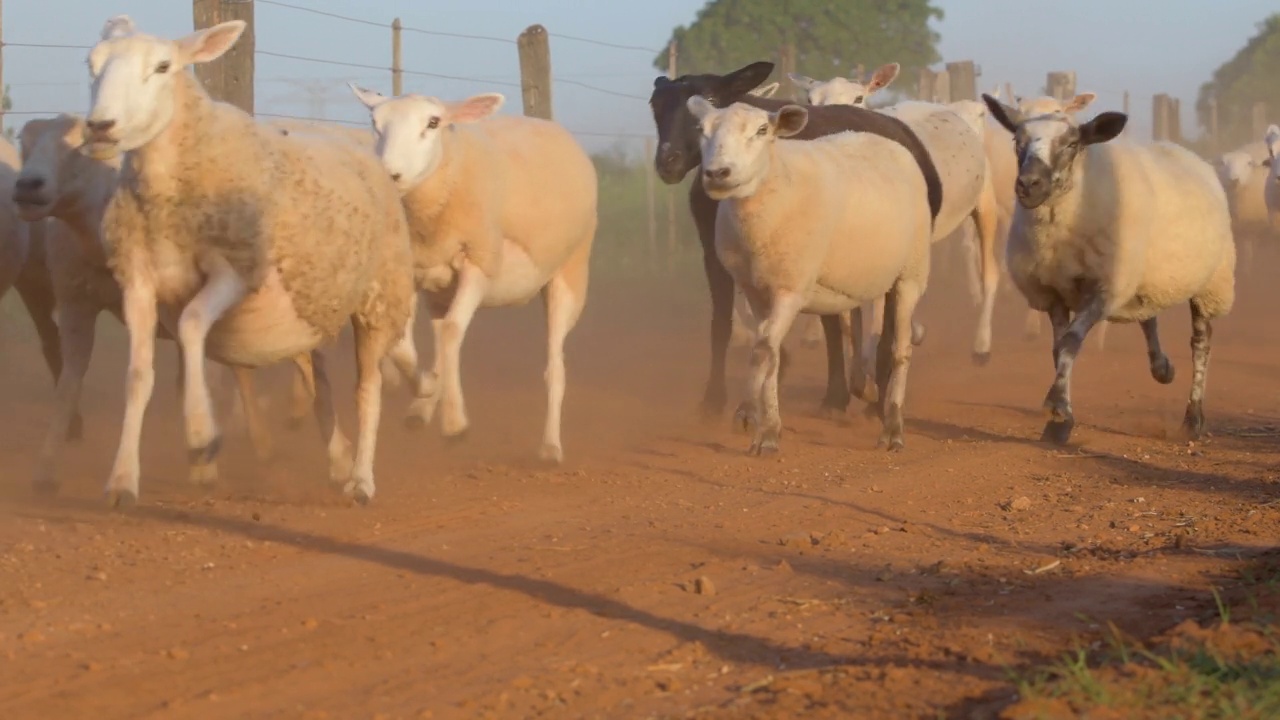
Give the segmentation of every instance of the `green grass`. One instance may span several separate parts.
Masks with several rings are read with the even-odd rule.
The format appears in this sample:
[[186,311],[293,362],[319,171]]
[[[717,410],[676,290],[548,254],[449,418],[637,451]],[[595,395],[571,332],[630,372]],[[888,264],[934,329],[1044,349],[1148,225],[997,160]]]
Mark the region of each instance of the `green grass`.
[[1280,718],[1280,638],[1275,621],[1280,602],[1280,563],[1273,557],[1244,566],[1233,586],[1224,593],[1212,593],[1217,615],[1202,625],[1189,620],[1159,638],[1145,643],[1126,637],[1113,627],[1103,648],[1093,652],[1079,648],[1049,666],[1015,678],[1020,700],[1001,715],[1009,720],[1072,717],[1107,718],[1181,718],[1189,720]]

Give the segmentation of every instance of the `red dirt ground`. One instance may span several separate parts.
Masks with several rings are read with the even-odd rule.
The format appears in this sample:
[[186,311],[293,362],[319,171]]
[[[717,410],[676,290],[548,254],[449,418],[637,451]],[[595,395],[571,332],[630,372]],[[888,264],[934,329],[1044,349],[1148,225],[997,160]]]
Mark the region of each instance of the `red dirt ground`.
[[[227,439],[219,488],[206,494],[186,485],[180,420],[172,386],[174,351],[164,349],[145,437],[141,502],[131,512],[107,512],[99,496],[117,441],[126,348],[106,319],[85,394],[86,441],[64,453],[60,498],[37,500],[27,485],[53,396],[33,343],[11,348],[0,360],[5,405],[0,410],[0,718],[563,718],[988,717],[1013,699],[1005,670],[1052,659],[1113,623],[1128,636],[1149,637],[1197,614],[1234,557],[1276,544],[1280,437],[1280,326],[1272,320],[1280,292],[1261,267],[1240,284],[1236,312],[1217,326],[1207,402],[1212,438],[1193,445],[1175,439],[1190,377],[1187,312],[1179,307],[1163,318],[1163,338],[1179,372],[1171,387],[1150,380],[1140,331],[1112,326],[1102,353],[1090,339],[1076,372],[1077,445],[1063,450],[1038,444],[1041,401],[1050,381],[1049,340],[1021,338],[1022,302],[1007,290],[999,306],[995,357],[985,369],[971,366],[968,350],[973,313],[956,283],[936,281],[920,312],[930,334],[914,356],[907,409],[907,449],[896,455],[874,449],[879,427],[852,407],[844,424],[815,416],[825,370],[821,351],[799,348],[782,398],[786,432],[779,458],[752,459],[727,419],[707,426],[693,414],[706,371],[706,304],[700,279],[667,289],[596,282],[584,321],[570,338],[564,468],[549,470],[532,463],[543,422],[541,307],[482,312],[464,351],[464,380],[473,427],[467,443],[447,448],[434,428],[414,434],[399,426],[404,396],[388,391],[378,455],[378,495],[367,509],[352,506],[324,484],[324,453],[310,424],[292,433],[282,423],[286,382],[270,382],[279,457],[267,468],[254,463],[241,434]],[[352,425],[350,352],[335,352],[334,372],[345,428]]]

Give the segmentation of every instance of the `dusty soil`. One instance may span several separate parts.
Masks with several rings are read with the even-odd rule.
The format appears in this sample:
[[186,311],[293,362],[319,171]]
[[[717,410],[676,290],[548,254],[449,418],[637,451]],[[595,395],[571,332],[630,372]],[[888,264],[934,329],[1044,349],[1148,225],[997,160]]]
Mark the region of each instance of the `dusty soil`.
[[[1022,303],[1010,290],[999,305],[995,358],[983,369],[968,361],[973,312],[957,282],[936,281],[920,313],[930,332],[911,366],[906,451],[896,455],[874,449],[878,428],[853,406],[845,423],[816,416],[825,364],[820,350],[799,348],[782,399],[787,432],[778,458],[752,459],[727,419],[704,425],[694,412],[706,370],[706,303],[696,275],[667,286],[597,282],[584,321],[570,338],[564,468],[548,470],[533,463],[543,421],[541,307],[482,312],[464,350],[464,379],[473,427],[466,443],[447,447],[435,428],[412,434],[396,422],[406,400],[389,391],[378,455],[378,495],[369,508],[354,507],[324,484],[324,456],[313,428],[285,429],[286,372],[269,370],[279,457],[267,467],[255,463],[242,435],[227,438],[219,488],[207,494],[186,485],[171,349],[164,349],[145,436],[142,502],[130,512],[108,512],[99,497],[118,435],[126,347],[105,318],[85,396],[86,440],[64,453],[58,499],[35,499],[27,486],[53,394],[33,343],[14,344],[26,329],[8,322],[0,371],[5,403],[0,408],[0,717],[605,718],[984,717],[1013,702],[1007,670],[1043,662],[1096,637],[1109,622],[1130,636],[1151,637],[1199,614],[1232,560],[1275,544],[1280,524],[1277,454],[1280,450],[1280,327],[1272,318],[1280,293],[1267,276],[1280,258],[1260,256],[1233,315],[1217,325],[1207,405],[1212,437],[1193,446],[1176,438],[1189,382],[1188,317],[1182,308],[1168,312],[1161,330],[1179,375],[1170,387],[1151,381],[1138,328],[1112,326],[1103,352],[1090,340],[1076,370],[1077,444],[1064,450],[1041,445],[1039,404],[1050,381],[1049,340],[1021,338]],[[351,364],[345,348],[334,354],[340,411],[351,428]]]

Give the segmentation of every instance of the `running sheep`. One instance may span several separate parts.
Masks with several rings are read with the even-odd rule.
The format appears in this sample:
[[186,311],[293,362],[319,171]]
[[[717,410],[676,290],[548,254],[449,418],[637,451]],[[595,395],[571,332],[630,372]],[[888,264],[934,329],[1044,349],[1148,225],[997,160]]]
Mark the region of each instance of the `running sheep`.
[[1193,377],[1183,427],[1190,438],[1200,438],[1205,426],[1203,404],[1213,320],[1229,312],[1234,302],[1235,251],[1226,196],[1211,166],[1184,148],[1168,141],[1145,146],[1112,141],[1125,129],[1126,114],[1107,111],[1082,124],[1060,111],[1034,115],[983,95],[992,116],[1014,135],[1020,165],[1015,190],[1018,200],[1007,252],[1010,275],[1032,308],[1048,314],[1053,325],[1055,378],[1043,404],[1050,416],[1041,438],[1060,444],[1068,443],[1075,422],[1070,399],[1071,369],[1090,330],[1100,321],[1139,322],[1146,338],[1151,376],[1163,385],[1172,382],[1175,370],[1158,343],[1157,314],[1181,302],[1189,302],[1192,324]]
[[[86,152],[101,159],[124,153],[118,186],[106,209],[101,228],[109,266],[122,291],[122,306],[131,344],[120,446],[105,490],[113,505],[137,500],[142,419],[154,385],[153,358],[157,319],[180,340],[185,364],[184,417],[194,476],[212,477],[220,439],[205,379],[204,356],[233,366],[258,367],[310,352],[315,368],[316,414],[329,447],[331,480],[341,481],[358,502],[368,502],[374,495],[373,460],[381,406],[381,361],[412,320],[414,296],[408,229],[396,190],[371,153],[354,143],[308,135],[286,135],[233,106],[212,100],[186,67],[215,60],[235,44],[247,25],[230,20],[172,41],[140,33],[126,15],[107,20],[101,39],[90,51],[91,107],[85,125]],[[353,325],[358,373],[356,454],[353,463],[336,423],[319,347],[333,339],[348,321]]]
[[[370,112],[380,159],[401,193],[412,234],[417,283],[426,296],[436,347],[434,369],[419,380],[421,420],[429,422],[439,399],[442,431],[446,438],[459,438],[468,428],[460,374],[461,347],[467,330],[478,308],[523,305],[541,293],[547,320],[547,411],[539,457],[550,463],[562,463],[561,416],[566,383],[564,343],[586,304],[590,255],[597,225],[597,176],[591,159],[567,130],[553,121],[521,116],[495,115],[505,100],[499,93],[481,94],[456,103],[419,95],[390,98],[352,84],[352,91]],[[417,357],[393,356],[407,377]]]
[[774,113],[739,102],[719,110],[701,95],[687,99],[688,109],[700,123],[701,181],[709,197],[719,202],[715,224],[715,249],[721,261],[750,302],[754,316],[760,320],[746,399],[738,409],[737,420],[756,428],[749,452],[755,455],[777,452],[782,428],[777,392],[782,340],[799,313],[840,314],[887,293],[884,351],[893,356],[881,358],[877,380],[883,429],[880,442],[891,450],[903,448],[903,407],[911,348],[909,329],[913,312],[927,285],[933,211],[924,174],[911,150],[900,143],[871,133],[840,133],[803,142],[778,141],[803,131],[810,111],[798,105],[784,105]]

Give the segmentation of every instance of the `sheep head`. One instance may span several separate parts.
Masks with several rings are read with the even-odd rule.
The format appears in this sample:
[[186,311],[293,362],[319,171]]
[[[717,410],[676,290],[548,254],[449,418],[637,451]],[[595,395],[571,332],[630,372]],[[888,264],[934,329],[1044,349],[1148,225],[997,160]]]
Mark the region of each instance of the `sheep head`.
[[138,31],[128,16],[114,16],[105,23],[100,40],[89,52],[88,61],[91,78],[91,107],[86,120],[86,148],[96,156],[110,157],[117,152],[127,152],[146,145],[167,128],[174,114],[175,100],[175,85],[182,70],[189,65],[209,62],[218,58],[234,45],[246,27],[245,21],[231,20],[193,33],[175,41],[144,34]]
[[393,97],[387,97],[377,92],[349,84],[354,94],[370,112],[376,140],[375,150],[384,167],[402,192],[407,192],[428,177],[438,166],[443,155],[442,133],[452,125],[477,122],[488,118],[500,109],[504,102],[504,96],[497,93],[480,94],[462,101],[452,102],[415,94]]
[[893,82],[900,72],[900,65],[896,63],[889,63],[878,68],[867,83],[863,83],[861,77],[853,78],[836,77],[826,81],[819,81],[806,76],[788,73],[788,79],[798,88],[805,92],[810,105],[826,105],[841,104],[865,107],[870,96]]
[[689,110],[699,122],[700,131],[701,181],[708,197],[718,200],[751,196],[768,171],[772,145],[775,138],[792,136],[802,131],[808,121],[808,111],[800,105],[785,105],[774,113],[738,102],[724,109],[717,109],[706,99],[696,96],[687,100]]

